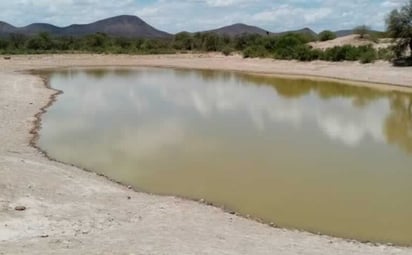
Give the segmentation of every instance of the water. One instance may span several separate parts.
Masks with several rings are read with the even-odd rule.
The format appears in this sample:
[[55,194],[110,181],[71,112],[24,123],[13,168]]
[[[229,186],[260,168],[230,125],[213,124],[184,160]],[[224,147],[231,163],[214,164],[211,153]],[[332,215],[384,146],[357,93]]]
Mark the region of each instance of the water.
[[139,189],[160,194],[176,195],[197,199],[202,198],[244,214],[248,214],[284,227],[367,241],[412,245],[412,94],[385,92],[333,83],[304,80],[290,80],[220,72],[145,68],[132,70],[119,69],[84,71],[74,70],[56,71],[49,74],[51,87],[65,91],[43,117],[39,145],[53,158],[101,173]]

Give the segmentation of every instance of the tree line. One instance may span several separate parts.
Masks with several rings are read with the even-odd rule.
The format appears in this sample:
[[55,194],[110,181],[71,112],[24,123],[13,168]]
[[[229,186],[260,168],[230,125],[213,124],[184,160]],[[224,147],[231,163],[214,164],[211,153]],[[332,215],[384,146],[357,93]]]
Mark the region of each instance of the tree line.
[[27,37],[17,34],[12,34],[8,38],[0,39],[0,54],[31,54],[54,53],[96,53],[119,54],[167,54],[191,52],[221,52],[227,56],[235,52],[241,53],[245,58],[256,57],[271,57],[277,59],[285,59],[290,60],[294,59],[302,61],[323,60],[331,61],[356,60],[360,60],[363,62],[370,62],[380,58],[386,59],[390,57],[387,51],[377,51],[371,46],[362,46],[356,47],[347,45],[324,50],[314,49],[307,44],[317,39],[309,35],[295,34],[288,34],[280,36],[267,36],[246,34],[235,37],[221,36],[211,33],[198,33],[192,34],[184,32],[176,35],[172,38],[162,39],[143,39],[115,38],[99,33],[83,37],[53,37],[46,33],[40,33],[31,37]]

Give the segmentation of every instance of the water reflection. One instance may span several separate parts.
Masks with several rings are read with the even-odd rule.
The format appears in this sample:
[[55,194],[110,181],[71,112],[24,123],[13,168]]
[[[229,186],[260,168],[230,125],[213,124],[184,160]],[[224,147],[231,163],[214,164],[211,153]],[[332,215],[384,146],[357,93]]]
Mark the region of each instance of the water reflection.
[[398,93],[391,96],[391,111],[390,115],[386,118],[385,127],[385,132],[388,142],[392,144],[396,144],[402,149],[412,154],[412,95],[406,94],[400,94]]
[[45,115],[39,143],[51,156],[110,176],[118,180],[152,192],[205,199],[228,206],[243,213],[254,215],[281,225],[345,237],[402,244],[412,244],[412,223],[409,218],[412,213],[411,160],[412,145],[411,94],[390,93],[326,82],[280,79],[222,72],[154,69],[113,69],[84,71],[68,70],[51,73],[51,85],[65,92]]

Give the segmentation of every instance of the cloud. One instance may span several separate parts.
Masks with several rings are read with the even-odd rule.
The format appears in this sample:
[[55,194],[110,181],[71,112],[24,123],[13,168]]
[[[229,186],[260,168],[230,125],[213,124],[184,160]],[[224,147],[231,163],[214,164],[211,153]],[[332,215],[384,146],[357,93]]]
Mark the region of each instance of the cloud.
[[407,0],[350,0],[346,1],[334,0],[281,0],[277,1],[261,0],[125,0],[119,1],[95,0],[17,0],[15,1],[0,1],[0,8],[2,12],[1,19],[12,24],[21,26],[36,22],[46,22],[64,26],[75,23],[87,23],[100,19],[123,14],[129,14],[138,15],[152,25],[168,32],[191,31],[205,30],[240,22],[258,26],[270,31],[279,31],[291,29],[296,29],[309,26],[317,31],[328,29],[334,30],[354,27],[361,24],[365,24],[377,29],[384,29],[384,18],[390,10],[402,6]]

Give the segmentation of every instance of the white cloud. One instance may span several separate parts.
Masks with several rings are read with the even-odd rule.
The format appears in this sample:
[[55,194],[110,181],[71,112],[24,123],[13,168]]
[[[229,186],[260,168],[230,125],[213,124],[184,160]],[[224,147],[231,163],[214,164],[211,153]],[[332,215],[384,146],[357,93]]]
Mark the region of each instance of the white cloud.
[[46,22],[64,26],[74,23],[86,23],[121,14],[136,14],[152,25],[168,32],[191,31],[196,31],[209,29],[240,22],[258,26],[270,31],[279,31],[291,29],[296,29],[309,26],[318,31],[325,29],[336,29],[350,28],[362,24],[369,25],[377,29],[384,29],[384,18],[391,9],[396,8],[404,4],[407,0],[350,0],[346,1],[336,0],[314,0],[310,1],[302,0],[281,0],[277,1],[261,0],[154,0],[150,1],[134,0],[111,1],[107,0],[18,0],[14,1],[0,1],[0,7],[2,11],[1,20],[21,26],[36,22]]

